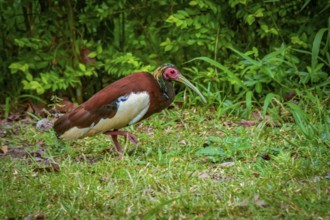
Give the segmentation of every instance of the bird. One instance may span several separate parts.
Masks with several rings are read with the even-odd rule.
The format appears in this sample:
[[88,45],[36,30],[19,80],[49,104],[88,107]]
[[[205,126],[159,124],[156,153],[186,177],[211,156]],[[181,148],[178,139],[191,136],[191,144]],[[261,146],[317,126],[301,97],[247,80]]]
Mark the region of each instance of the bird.
[[56,120],[53,127],[58,138],[65,141],[78,139],[103,133],[111,136],[119,155],[118,158],[121,159],[123,154],[123,150],[118,140],[118,136],[123,136],[128,138],[135,146],[138,142],[137,139],[131,132],[119,130],[125,127],[136,123],[147,118],[153,114],[161,111],[169,106],[173,102],[175,94],[172,81],[176,81],[182,83],[194,90],[206,104],[206,99],[198,89],[187,79],[179,71],[173,64],[164,64],[155,69],[153,73],[145,72],[135,72],[110,84],[99,91],[86,101],[72,111],[63,115]]

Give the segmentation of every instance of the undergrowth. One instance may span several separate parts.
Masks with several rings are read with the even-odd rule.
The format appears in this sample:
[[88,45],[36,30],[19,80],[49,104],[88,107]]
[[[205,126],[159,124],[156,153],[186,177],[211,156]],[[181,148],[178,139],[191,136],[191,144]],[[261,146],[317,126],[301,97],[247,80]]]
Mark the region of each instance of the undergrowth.
[[[237,118],[218,117],[215,111],[205,108],[176,109],[165,111],[127,129],[137,135],[139,143],[136,148],[128,142],[125,145],[125,154],[122,160],[117,160],[117,153],[111,150],[113,145],[109,137],[101,135],[68,143],[58,141],[52,131],[41,133],[35,129],[33,124],[14,123],[0,143],[9,147],[8,155],[0,158],[1,167],[0,180],[0,218],[24,218],[29,216],[33,218],[43,217],[47,219],[68,218],[89,219],[136,219],[185,219],[246,218],[325,219],[329,217],[329,151],[328,112],[323,111],[318,114],[326,118],[314,121],[303,120],[301,125],[297,124],[298,116],[292,115],[288,121],[279,125],[260,121],[252,125],[245,124]],[[40,162],[41,157],[58,164],[58,169],[41,169],[45,164]],[[25,156],[13,158],[12,149],[24,148]],[[43,150],[43,156],[36,156],[33,152],[39,149]],[[312,137],[308,132],[314,132]]]

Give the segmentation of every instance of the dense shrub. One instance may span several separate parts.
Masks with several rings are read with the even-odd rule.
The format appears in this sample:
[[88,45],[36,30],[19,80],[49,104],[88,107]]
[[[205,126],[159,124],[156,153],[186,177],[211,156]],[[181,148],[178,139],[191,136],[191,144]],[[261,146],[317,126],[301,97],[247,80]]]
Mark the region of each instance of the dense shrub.
[[[329,52],[329,3],[322,1],[313,1],[297,0],[288,2],[240,0],[219,1],[205,0],[178,1],[156,0],[147,1],[109,0],[105,1],[47,0],[8,1],[0,0],[0,26],[2,38],[0,46],[0,69],[1,101],[8,97],[17,97],[23,94],[42,96],[47,99],[54,93],[73,97],[79,103],[111,81],[135,71],[142,70],[152,71],[156,66],[166,62],[171,62],[175,64],[201,87],[210,101],[215,104],[225,101],[231,102],[235,100],[248,97],[257,101],[271,92],[282,96],[297,89],[316,88],[323,94],[328,92],[327,85],[330,59]],[[197,57],[204,57],[187,62]]]

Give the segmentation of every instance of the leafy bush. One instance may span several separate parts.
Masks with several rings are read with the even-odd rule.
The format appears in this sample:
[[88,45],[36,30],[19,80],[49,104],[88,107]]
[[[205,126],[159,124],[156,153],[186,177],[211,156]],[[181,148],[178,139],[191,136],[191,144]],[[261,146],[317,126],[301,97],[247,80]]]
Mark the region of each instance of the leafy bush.
[[[327,12],[329,5],[321,2],[298,0],[287,2],[272,1],[232,0],[220,3],[212,0],[168,1],[142,1],[110,0],[97,2],[88,0],[84,1],[69,0],[65,1],[29,1],[0,1],[1,26],[3,40],[0,45],[1,55],[0,69],[3,73],[0,77],[0,82],[2,90],[1,101],[8,97],[16,97],[24,93],[41,96],[47,99],[54,93],[69,96],[80,102],[87,98],[110,82],[138,70],[151,71],[160,64],[170,62],[175,64],[202,89],[212,105],[224,107],[228,110],[218,113],[241,111],[236,107],[244,102],[251,113],[252,106],[263,104],[268,95],[282,99],[288,92],[305,90],[311,88],[316,89],[325,96],[329,69],[329,20]],[[191,95],[191,100],[199,100]],[[185,63],[197,57],[193,62]]]

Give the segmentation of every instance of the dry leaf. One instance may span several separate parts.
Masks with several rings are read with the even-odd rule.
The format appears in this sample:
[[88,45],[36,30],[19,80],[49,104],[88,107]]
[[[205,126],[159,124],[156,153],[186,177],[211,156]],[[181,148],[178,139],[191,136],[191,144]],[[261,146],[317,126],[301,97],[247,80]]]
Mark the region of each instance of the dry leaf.
[[250,203],[254,204],[261,207],[264,207],[268,205],[264,200],[260,199],[259,195],[257,194],[255,194],[252,200],[246,199],[245,199],[237,204],[237,206],[242,207],[247,207],[249,204]]
[[187,145],[187,142],[185,140],[182,140],[178,143],[182,145]]
[[261,207],[267,206],[268,205],[263,199],[262,201],[257,193],[255,196],[254,194],[254,200],[255,204]]
[[265,160],[270,160],[271,158],[271,156],[269,154],[265,153],[263,154],[261,154],[260,157]]
[[4,154],[4,155],[8,153],[8,147],[9,146],[5,145],[1,147],[0,152],[0,153]]
[[237,206],[242,207],[247,207],[249,203],[249,200],[248,199],[244,199],[244,200],[238,203]]
[[220,166],[225,167],[229,167],[234,165],[236,163],[234,162],[223,162],[225,163],[221,163]]
[[242,123],[240,124],[244,126],[245,127],[249,127],[257,125],[256,124],[256,122],[254,121],[250,121],[243,119],[242,119],[240,123]]
[[222,123],[226,126],[231,126],[232,124],[232,122],[230,121],[226,121]]
[[201,175],[200,173],[198,177],[202,179],[206,179],[210,177],[209,176],[207,173],[201,173]]
[[50,163],[51,166],[45,167],[40,167],[33,169],[33,172],[40,172],[38,173],[47,172],[59,172],[60,170],[59,165],[56,163]]
[[296,93],[293,91],[292,91],[288,93],[284,100],[287,101],[289,101],[295,98],[296,97]]
[[38,149],[34,151],[30,152],[30,155],[34,157],[42,157],[43,153],[44,153],[42,149],[38,148],[40,149]]
[[60,170],[60,168],[58,164],[56,163],[51,163],[52,167],[53,168],[55,172],[59,172]]

